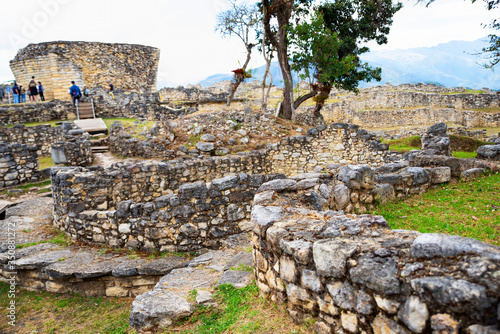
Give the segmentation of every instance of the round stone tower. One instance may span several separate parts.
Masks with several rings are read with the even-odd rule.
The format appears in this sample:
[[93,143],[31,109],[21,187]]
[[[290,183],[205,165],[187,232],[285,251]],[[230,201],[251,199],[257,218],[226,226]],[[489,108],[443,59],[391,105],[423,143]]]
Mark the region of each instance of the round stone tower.
[[85,86],[92,88],[98,86],[107,86],[108,80],[112,82],[116,89],[131,91],[147,92],[156,91],[157,74],[160,54],[160,50],[154,47],[132,44],[123,44],[88,42],[55,41],[37,44],[30,44],[19,51],[14,59],[10,61],[10,66],[17,82],[27,87],[33,75],[37,82],[41,81],[45,89],[45,96],[47,100],[54,99],[61,99],[65,100],[70,98],[68,91],[72,80],[81,88]]

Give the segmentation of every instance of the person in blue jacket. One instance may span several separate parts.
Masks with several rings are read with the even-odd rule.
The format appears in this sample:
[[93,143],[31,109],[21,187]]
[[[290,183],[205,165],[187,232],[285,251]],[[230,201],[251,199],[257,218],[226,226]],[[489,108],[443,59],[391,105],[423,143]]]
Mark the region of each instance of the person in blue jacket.
[[20,98],[19,87],[18,87],[16,82],[14,82],[14,84],[12,88],[13,98],[14,96],[14,102],[15,104],[20,102]]
[[76,102],[77,100],[79,104],[80,97],[82,96],[80,89],[75,83],[75,81],[71,81],[72,85],[70,88],[70,91],[69,91],[72,98],[73,105],[76,106]]

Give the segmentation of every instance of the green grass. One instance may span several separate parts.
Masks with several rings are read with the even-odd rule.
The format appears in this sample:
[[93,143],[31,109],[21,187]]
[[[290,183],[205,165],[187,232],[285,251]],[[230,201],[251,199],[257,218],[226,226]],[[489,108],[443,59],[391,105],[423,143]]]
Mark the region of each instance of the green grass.
[[386,204],[382,207],[378,207],[371,213],[384,216],[392,229],[406,229],[415,230],[426,233],[444,233],[473,238],[492,244],[500,246],[500,175],[497,173],[469,183],[448,184],[437,189],[428,191],[427,193],[398,202]]
[[421,140],[419,135],[400,139],[388,140],[383,139],[382,141],[385,143],[389,144],[389,149],[392,151],[396,151],[404,153],[409,152],[414,149],[420,149],[421,147]]
[[[11,189],[18,189],[23,191],[22,193],[18,194],[8,194],[8,189],[6,189],[0,192],[0,194],[5,194],[9,195],[18,196],[30,190],[31,188],[36,187],[44,187],[51,184],[51,180],[44,180],[46,181],[35,183],[29,183],[17,186]],[[50,191],[50,189],[42,189],[37,192],[38,193],[39,193],[44,190]]]
[[119,121],[125,124],[126,125],[134,125],[134,122],[139,120],[131,118],[103,118],[103,120],[105,123],[108,129],[110,129],[113,122],[118,121]]
[[485,93],[485,92],[481,90],[471,89],[466,89],[466,91],[464,92],[454,92],[440,93],[440,94],[444,95],[448,95],[465,94],[481,94]]
[[[66,120],[50,120],[52,121],[36,122],[22,123],[27,127],[31,127],[39,125],[49,124],[52,128],[53,127],[59,126],[55,124],[59,122],[68,121]],[[5,125],[9,128],[15,126],[13,125]]]
[[467,109],[469,110],[481,112],[492,113],[496,113],[500,112],[500,107],[487,107],[485,108],[481,108]]
[[[16,325],[14,329],[7,323],[8,319],[5,312],[0,319],[0,333],[44,333],[93,334],[97,333],[106,334],[122,334],[129,333],[128,328],[132,298],[120,298],[84,297],[77,295],[66,295],[32,291],[16,288]],[[9,287],[6,283],[0,282],[0,308],[5,310],[11,301],[8,297]]]
[[34,242],[16,245],[16,249],[20,249],[29,247],[45,243],[52,243],[58,245],[62,247],[66,247],[72,244],[73,242],[65,233],[58,231],[57,230],[57,235],[53,236],[51,239],[47,240],[42,240]]
[[55,165],[53,161],[51,156],[41,156],[43,157],[39,157],[39,169],[42,170],[49,167],[53,167]]
[[455,151],[457,152],[452,152],[452,156],[458,158],[476,158],[477,154],[477,152],[473,152]]
[[[479,146],[491,144],[491,143],[486,142],[468,137],[455,135],[449,135],[450,140],[450,144],[452,151],[452,156],[459,158],[475,158],[477,154],[476,151]],[[409,152],[415,149],[421,149],[421,140],[420,136],[416,135],[416,136],[392,140],[382,139],[382,142],[389,144],[389,148],[391,151],[395,151],[403,153]]]

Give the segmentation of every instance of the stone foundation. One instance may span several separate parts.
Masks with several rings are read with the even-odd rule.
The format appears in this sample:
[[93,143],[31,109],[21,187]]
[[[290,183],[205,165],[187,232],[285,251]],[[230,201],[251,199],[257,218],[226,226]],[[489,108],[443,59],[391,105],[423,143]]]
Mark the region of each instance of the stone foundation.
[[301,322],[311,317],[316,318],[315,329],[319,333],[491,333],[499,329],[500,248],[471,239],[440,234],[422,234],[414,231],[390,230],[383,216],[345,215],[341,212],[328,210],[337,206],[331,203],[320,209],[300,199],[311,196],[312,192],[321,193],[321,186],[307,189],[296,187],[278,188],[270,182],[263,184],[253,203],[252,218],[255,225],[253,241],[255,274],[260,293],[279,303],[286,303],[289,314],[294,321]]
[[14,144],[10,145],[5,143],[0,143],[0,188],[12,186],[23,183],[40,181],[42,177],[39,168],[39,164],[37,152],[37,148],[33,146],[29,146],[22,144]]
[[4,127],[0,128],[0,141],[7,143],[16,143],[25,144],[29,146],[37,146],[37,154],[40,156],[45,156],[50,154],[51,145],[56,142],[62,140],[62,127],[52,127],[48,125],[39,125],[31,127],[27,127],[24,125],[16,125],[11,128]]
[[74,112],[74,108],[70,102],[62,101],[53,101],[49,102],[24,104],[17,104],[5,106],[0,106],[0,125],[7,125],[28,123],[37,122],[44,122],[54,120],[63,120],[68,119],[68,115]]

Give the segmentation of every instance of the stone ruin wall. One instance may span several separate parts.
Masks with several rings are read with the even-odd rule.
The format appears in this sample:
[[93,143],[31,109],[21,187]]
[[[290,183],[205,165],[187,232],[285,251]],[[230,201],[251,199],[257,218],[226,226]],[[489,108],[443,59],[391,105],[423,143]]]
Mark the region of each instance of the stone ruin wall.
[[41,81],[45,89],[45,96],[47,100],[56,99],[66,100],[70,98],[68,92],[72,79],[81,89],[85,86],[90,88],[98,86],[106,87],[108,80],[112,82],[117,89],[130,90],[135,90],[143,92],[156,91],[156,84],[160,50],[153,47],[130,44],[116,44],[92,42],[78,42],[57,41],[37,44],[30,44],[19,51],[14,59],[10,61],[10,66],[18,83],[27,86],[33,75],[37,82]]
[[7,143],[15,143],[24,144],[28,146],[36,146],[38,156],[46,156],[51,154],[51,145],[63,139],[61,127],[52,127],[48,125],[39,125],[31,127],[27,127],[24,125],[16,125],[11,128],[4,127],[0,127],[0,142]]
[[[482,126],[500,126],[500,113],[492,113],[469,110],[496,107],[500,105],[500,95],[487,90],[487,93],[477,94],[460,93],[454,89],[447,89],[432,85],[425,87],[418,88],[419,85],[403,85],[394,87],[384,86],[362,89],[358,95],[344,92],[333,92],[330,97],[341,101],[326,104],[322,112],[326,123],[337,122],[353,123],[365,127],[377,127],[419,125],[424,126],[441,122],[452,122],[458,125],[471,127]],[[308,107],[301,110],[309,111],[313,107]]]
[[39,164],[36,146],[28,146],[24,144],[14,144],[0,143],[0,188],[8,187],[24,183],[41,181],[42,176],[39,170]]
[[36,122],[43,122],[55,120],[63,120],[68,119],[68,115],[72,114],[74,110],[70,102],[62,101],[51,101],[41,104],[17,104],[2,106],[0,104],[0,126],[6,125],[22,124]]
[[390,333],[406,334],[415,333],[496,333],[500,327],[500,275],[500,248],[472,239],[440,234],[422,234],[415,231],[391,230],[383,216],[351,215],[336,211],[320,210],[299,199],[310,197],[311,189],[301,189],[297,183],[295,187],[280,188],[270,182],[262,186],[255,198],[252,211],[254,271],[261,294],[280,304],[285,304],[291,318],[298,323],[314,317],[316,333],[365,333],[369,334]]
[[[369,136],[357,127],[344,124],[334,124],[330,128],[320,127],[309,130],[308,135],[282,139],[279,144],[269,145],[267,150],[255,151],[234,156],[210,157],[203,159],[174,160],[167,162],[146,162],[139,164],[127,164],[119,163],[105,169],[100,168],[96,170],[72,169],[52,176],[54,197],[56,201],[54,220],[56,226],[65,230],[68,215],[81,216],[81,212],[98,211],[100,212],[118,210],[119,204],[125,201],[133,201],[139,203],[146,203],[166,195],[170,195],[177,192],[183,184],[195,182],[209,182],[227,175],[236,173],[261,174],[285,173],[290,176],[318,166],[334,162],[382,164],[387,147]],[[301,158],[308,155],[316,157],[316,161]],[[331,151],[327,157],[326,151]]]
[[[347,160],[341,156],[313,163],[309,160],[300,160],[302,156],[323,154],[322,145],[335,138],[330,149],[362,138],[365,134],[355,126],[344,124],[334,124],[330,129],[316,128],[303,138],[292,137],[270,146],[267,151],[257,151],[231,156],[173,160],[168,162],[145,162],[134,164],[117,163],[108,168],[68,169],[52,175],[53,192],[55,200],[54,225],[77,239],[97,243],[110,243],[137,248],[158,249],[166,245],[184,250],[209,244],[205,239],[210,235],[217,237],[240,232],[248,220],[249,206],[255,192],[262,183],[270,179],[293,175],[313,170],[332,163],[370,163],[376,166],[382,164],[383,158],[378,161],[380,151],[367,141],[364,147],[352,145],[344,149],[359,158]],[[347,184],[340,190],[342,207],[337,208],[353,212],[365,212],[373,207],[378,195],[373,192],[375,182],[391,185],[378,187],[391,198],[402,198],[414,193],[421,193],[434,184],[448,182],[451,177],[460,177],[465,169],[478,168],[495,169],[497,165],[472,159],[459,159],[446,157],[446,161],[434,169],[426,170],[422,168],[411,169],[402,174],[376,176],[369,166],[364,167],[370,184],[369,190],[358,194],[351,193],[349,189],[357,189],[356,184],[344,178],[338,179]],[[124,233],[135,240],[129,243],[123,237]],[[158,221],[162,221],[163,233],[155,225]],[[212,221],[215,216],[220,219],[210,225],[206,221]],[[128,217],[133,217],[134,226],[127,222]],[[408,165],[399,165],[395,170],[404,169]],[[348,175],[361,175],[358,170]],[[216,228],[217,232],[211,233],[210,228]],[[201,234],[200,229],[212,234]],[[126,224],[120,231],[119,224]],[[305,148],[299,156],[300,147]],[[186,244],[177,244],[183,239]],[[171,234],[166,230],[171,227]]]

